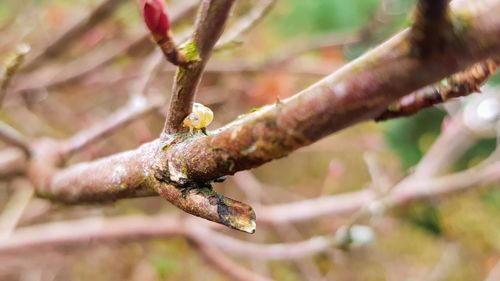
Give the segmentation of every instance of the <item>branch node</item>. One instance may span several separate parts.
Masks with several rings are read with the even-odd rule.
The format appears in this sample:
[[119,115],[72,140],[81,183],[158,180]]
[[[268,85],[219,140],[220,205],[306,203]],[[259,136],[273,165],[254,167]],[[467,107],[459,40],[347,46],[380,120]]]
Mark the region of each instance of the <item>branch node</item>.
[[414,22],[411,29],[410,40],[412,47],[412,52],[416,57],[426,58],[438,52],[442,52],[450,40],[455,37],[449,9],[448,0],[419,0],[414,15]]
[[398,101],[390,105],[379,117],[375,118],[376,121],[383,121],[400,117],[413,115],[421,110],[447,101],[453,98],[462,97],[480,91],[480,87],[493,75],[496,73],[499,64],[498,60],[493,59],[489,59],[476,64],[461,72],[455,74],[435,85],[429,86],[406,96],[402,98]]
[[182,177],[172,181],[171,171],[170,170],[156,166],[155,178],[161,183],[156,188],[157,192],[163,197],[183,211],[199,217],[204,218],[237,230],[252,234],[256,231],[256,218],[255,213],[252,207],[242,202],[237,201],[219,194],[213,189],[211,181],[207,182],[201,182]]

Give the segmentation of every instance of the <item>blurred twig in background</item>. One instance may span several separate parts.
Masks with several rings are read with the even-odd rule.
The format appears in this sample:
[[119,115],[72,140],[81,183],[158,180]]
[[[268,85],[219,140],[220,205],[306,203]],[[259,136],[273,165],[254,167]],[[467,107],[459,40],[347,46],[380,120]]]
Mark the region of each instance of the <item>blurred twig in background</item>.
[[[115,50],[87,52],[85,66],[76,61],[67,65],[53,64],[59,75],[47,80],[45,62],[56,60],[90,30],[111,17],[125,1],[110,0],[102,2],[83,19],[36,52],[10,87],[16,93],[42,89],[51,90],[49,101],[41,101],[40,109],[56,104],[53,120],[70,113],[61,101],[78,97],[77,91],[89,85],[78,80],[95,72],[110,89],[108,99],[118,99],[111,112],[85,126],[75,121],[55,120],[77,128],[44,133],[30,128],[20,114],[25,108],[1,116],[0,137],[8,147],[0,151],[0,178],[9,184],[2,185],[0,200],[9,199],[0,218],[0,258],[33,253],[35,249],[58,250],[89,247],[89,243],[108,245],[114,242],[141,242],[159,238],[181,238],[210,265],[230,280],[271,280],[276,274],[265,268],[273,261],[291,261],[305,280],[327,279],[335,273],[330,264],[346,258],[347,250],[372,244],[383,227],[371,218],[385,218],[391,210],[417,200],[430,199],[436,201],[442,197],[500,182],[500,160],[496,152],[476,166],[457,171],[452,168],[472,146],[486,136],[467,122],[469,110],[457,110],[446,119],[440,134],[417,165],[396,183],[372,154],[366,153],[368,188],[312,198],[296,195],[293,200],[283,191],[276,196],[273,188],[261,182],[248,170],[286,156],[327,136],[363,121],[392,119],[409,115],[452,98],[465,96],[477,91],[494,73],[498,64],[497,54],[500,49],[500,1],[486,0],[484,6],[469,11],[464,5],[449,9],[446,1],[419,1],[415,21],[412,26],[295,95],[242,115],[233,122],[205,134],[188,132],[183,123],[199,92],[214,94],[222,88],[230,94],[238,91],[226,90],[237,84],[249,85],[246,74],[257,75],[268,68],[286,70],[290,61],[312,52],[334,52],[333,56],[340,57],[341,47],[357,43],[366,38],[369,27],[364,26],[351,33],[322,33],[309,42],[290,43],[290,49],[272,52],[269,61],[254,64],[235,61],[225,68],[223,53],[219,63],[208,65],[212,52],[228,48],[242,36],[251,36],[250,31],[278,4],[276,0],[263,0],[249,5],[223,33],[236,1],[220,0],[186,1],[172,15],[170,24],[178,23],[199,6],[193,33],[178,49],[174,44],[175,58],[167,57],[177,66],[171,94],[165,89],[164,60],[160,51],[148,46],[149,35],[143,32]],[[110,217],[103,211],[93,218],[71,219],[54,222],[44,216],[33,226],[34,220],[23,220],[22,215],[30,211],[32,195],[58,202],[74,204],[90,203],[95,204],[129,198],[160,196],[187,213],[218,223],[212,224],[187,216],[156,214],[139,216],[117,215]],[[170,97],[170,103],[162,132],[156,139],[142,140],[140,145],[115,133],[130,124],[131,135],[150,128],[133,121],[144,120],[166,106],[166,97]],[[446,278],[457,263],[454,241],[429,275],[427,265],[425,275],[434,280]],[[258,217],[251,206],[223,195],[228,190],[216,191],[213,185],[240,171],[233,181],[255,208]],[[250,233],[255,233],[256,223],[265,231],[262,240],[233,235],[219,225]],[[210,70],[224,73],[209,78],[222,86],[208,90],[201,82],[203,74]],[[84,157],[86,152],[100,147],[102,140],[125,145]],[[88,103],[87,96],[75,102],[90,111],[106,100],[96,93],[94,103]],[[4,93],[22,60],[20,54],[1,84]],[[127,66],[118,75],[119,83],[111,83],[107,74],[115,71],[113,61]],[[256,262],[262,270],[248,270],[237,258]],[[492,122],[499,118],[493,109],[485,118]],[[282,171],[282,180],[294,176],[294,171]],[[23,134],[14,129],[21,120]],[[465,12],[469,15],[466,20],[456,16]],[[178,60],[181,52],[190,63]],[[271,86],[268,94],[279,96]],[[122,61],[127,53],[139,52]],[[117,94],[125,92],[126,102]],[[223,110],[232,110],[230,102]],[[496,276],[496,266],[489,275]],[[124,84],[131,77],[137,79]]]

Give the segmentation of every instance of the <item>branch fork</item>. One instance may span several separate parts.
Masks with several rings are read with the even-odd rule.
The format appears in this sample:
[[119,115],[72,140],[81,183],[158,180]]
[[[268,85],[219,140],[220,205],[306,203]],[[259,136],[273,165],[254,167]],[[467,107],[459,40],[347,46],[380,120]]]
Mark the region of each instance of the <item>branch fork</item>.
[[410,41],[412,45],[412,52],[419,57],[426,58],[443,51],[445,46],[455,37],[455,31],[453,27],[454,23],[452,19],[449,7],[448,0],[419,0],[414,15],[414,22],[411,31]]
[[[158,182],[153,188],[159,195],[179,208],[189,213],[246,233],[253,234],[256,229],[256,216],[252,207],[247,204],[224,196],[216,192],[213,188],[213,183],[224,181],[220,179],[205,182],[189,179],[185,171],[179,171],[173,167],[171,160],[158,157],[157,161],[153,168],[155,178]],[[167,146],[162,146],[162,153],[168,153],[168,150],[180,142],[182,144],[182,137],[177,137],[170,142]]]
[[141,9],[144,21],[150,32],[155,43],[158,45],[168,61],[177,66],[187,68],[191,62],[188,58],[176,45],[170,27],[171,26],[165,2],[162,0],[140,0]]

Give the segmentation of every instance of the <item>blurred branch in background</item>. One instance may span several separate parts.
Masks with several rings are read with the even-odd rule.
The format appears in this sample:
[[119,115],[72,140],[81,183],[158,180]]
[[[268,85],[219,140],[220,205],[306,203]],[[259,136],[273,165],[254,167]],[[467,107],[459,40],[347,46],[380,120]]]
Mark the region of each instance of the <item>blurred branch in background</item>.
[[22,150],[27,154],[31,153],[30,152],[30,147],[29,140],[19,132],[15,129],[5,123],[0,121],[0,139],[10,145],[14,146]]
[[75,41],[80,39],[82,35],[91,29],[95,26],[108,19],[118,7],[126,2],[125,0],[102,0],[101,4],[97,6],[84,17],[57,37],[50,41],[50,43],[41,50],[35,50],[36,53],[32,56],[28,58],[27,62],[24,65],[24,70],[31,70],[39,66],[47,60],[59,56],[72,45]]
[[[144,32],[133,37],[125,45],[119,46],[103,52],[92,52],[81,58],[67,64],[62,71],[61,71],[51,79],[47,79],[43,69],[27,74],[21,74],[17,84],[12,91],[17,92],[23,92],[44,89],[50,89],[76,82],[93,72],[108,65],[134,50],[147,48],[149,45],[153,45],[147,32]],[[198,5],[199,0],[191,0],[189,1],[182,1],[182,4],[177,4],[173,9],[171,17],[171,24],[175,25],[196,9]]]
[[14,195],[9,200],[0,216],[0,240],[8,238],[11,234],[18,224],[21,218],[24,211],[30,202],[34,194],[31,184],[24,179],[13,180],[13,184],[16,190]]
[[223,50],[231,47],[232,44],[238,44],[240,37],[244,36],[248,32],[262,20],[263,20],[277,2],[279,0],[261,0],[247,15],[241,18],[235,23],[233,25],[229,31],[225,33],[222,38],[218,41],[214,47],[215,50]]
[[[286,156],[327,136],[366,120],[384,120],[410,115],[437,104],[475,92],[492,76],[498,65],[496,55],[500,49],[499,0],[489,0],[473,11],[463,7],[454,8],[455,14],[448,14],[447,1],[419,1],[413,26],[292,97],[252,111],[221,128],[207,133],[187,133],[181,122],[191,110],[197,91],[214,94],[221,88],[207,90],[205,86],[217,83],[233,96],[231,85],[253,83],[246,74],[260,74],[268,68],[285,69],[291,61],[305,53],[335,51],[366,39],[367,25],[352,33],[324,32],[308,43],[301,39],[287,50],[275,52],[266,63],[230,63],[224,68],[224,57],[219,58],[221,63],[207,64],[213,51],[230,47],[242,36],[253,37],[247,33],[258,24],[278,1],[270,0],[242,4],[242,13],[223,35],[223,31],[235,0],[203,0],[192,35],[179,50],[190,56],[189,66],[178,62],[167,120],[161,137],[141,145],[125,142],[131,137],[114,134],[131,123],[131,136],[137,132],[136,120],[142,119],[165,106],[165,80],[162,53],[147,46],[149,36],[144,32],[127,44],[109,52],[88,52],[89,64],[81,65],[75,60],[64,69],[55,62],[60,74],[53,79],[29,80],[44,72],[43,62],[57,58],[88,31],[114,14],[121,1],[104,1],[84,19],[56,38],[24,67],[28,70],[38,70],[16,76],[13,92],[56,88],[63,93],[51,92],[49,99],[71,100],[76,86],[100,93],[95,88],[79,83],[79,79],[95,71],[108,87],[107,65],[145,46],[140,55],[134,54],[128,59],[139,61],[120,73],[121,81],[135,80],[110,90],[110,99],[116,99],[115,92],[125,92],[128,100],[103,118],[67,137],[57,130],[50,134],[22,127],[26,137],[11,126],[23,114],[12,111],[7,122],[0,122],[0,138],[9,146],[0,151],[0,179],[11,182],[0,187],[0,200],[8,202],[0,218],[0,257],[35,255],[35,251],[89,249],[92,244],[109,245],[115,242],[143,242],[161,238],[181,238],[210,265],[230,280],[269,280],[277,275],[269,269],[274,261],[290,261],[304,280],[327,279],[336,273],[330,264],[346,263],[347,251],[371,245],[376,237],[375,233],[397,232],[402,227],[391,225],[385,231],[378,218],[390,219],[389,210],[406,207],[408,203],[425,199],[436,201],[446,196],[500,182],[500,159],[496,153],[458,172],[454,167],[473,145],[490,135],[491,125],[500,115],[488,111],[488,128],[476,128],[470,118],[485,108],[484,104],[466,106],[445,119],[440,135],[417,165],[399,181],[394,180],[371,152],[365,154],[369,187],[355,191],[345,188],[333,195],[322,192],[315,199],[302,195],[289,196],[284,190],[276,194],[276,188],[262,182],[247,170]],[[33,213],[31,199],[34,194],[53,201],[74,204],[107,202],[127,198],[160,196],[187,213],[252,234],[258,222],[264,231],[261,238],[236,236],[219,226],[185,216],[164,215],[152,206],[162,201],[140,201],[125,213],[134,213],[138,209],[152,215],[132,216],[100,211],[93,218],[79,219],[73,217],[52,223],[46,207],[41,219],[23,219],[23,214]],[[425,274],[430,279],[446,278],[457,264],[455,247],[449,246],[430,273],[425,265]],[[214,184],[239,171],[233,181],[257,211],[257,219],[252,207],[215,191]],[[197,8],[198,1],[183,1],[183,6],[171,17],[174,24]],[[88,150],[98,149],[104,139],[114,148],[81,158]],[[201,84],[202,75],[209,70],[227,73],[227,69],[241,73],[212,76]],[[257,264],[252,271],[241,265],[236,258]],[[161,83],[161,95],[149,89],[158,79]],[[284,168],[280,180],[294,176],[295,172]],[[57,110],[64,113],[66,101],[57,103]],[[104,100],[95,95],[96,103],[83,106],[94,107]],[[267,94],[278,96],[274,88]],[[232,110],[229,100],[224,110]],[[80,123],[65,122],[78,128]],[[497,99],[488,93],[483,98]],[[384,254],[376,253],[377,258],[384,259]],[[109,155],[93,161],[100,154]],[[318,185],[314,180],[306,186]],[[466,12],[467,20],[459,17]],[[359,181],[347,185],[358,186]]]

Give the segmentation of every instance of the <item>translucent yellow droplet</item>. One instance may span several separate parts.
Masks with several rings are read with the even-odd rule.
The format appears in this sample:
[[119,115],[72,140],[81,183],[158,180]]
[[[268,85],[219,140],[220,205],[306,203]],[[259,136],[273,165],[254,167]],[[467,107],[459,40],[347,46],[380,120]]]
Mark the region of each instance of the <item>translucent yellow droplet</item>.
[[190,114],[184,119],[183,124],[186,127],[190,128],[190,131],[193,131],[193,129],[197,129],[198,130],[206,128],[213,120],[214,115],[211,109],[199,103],[194,103],[193,106],[192,113]]

